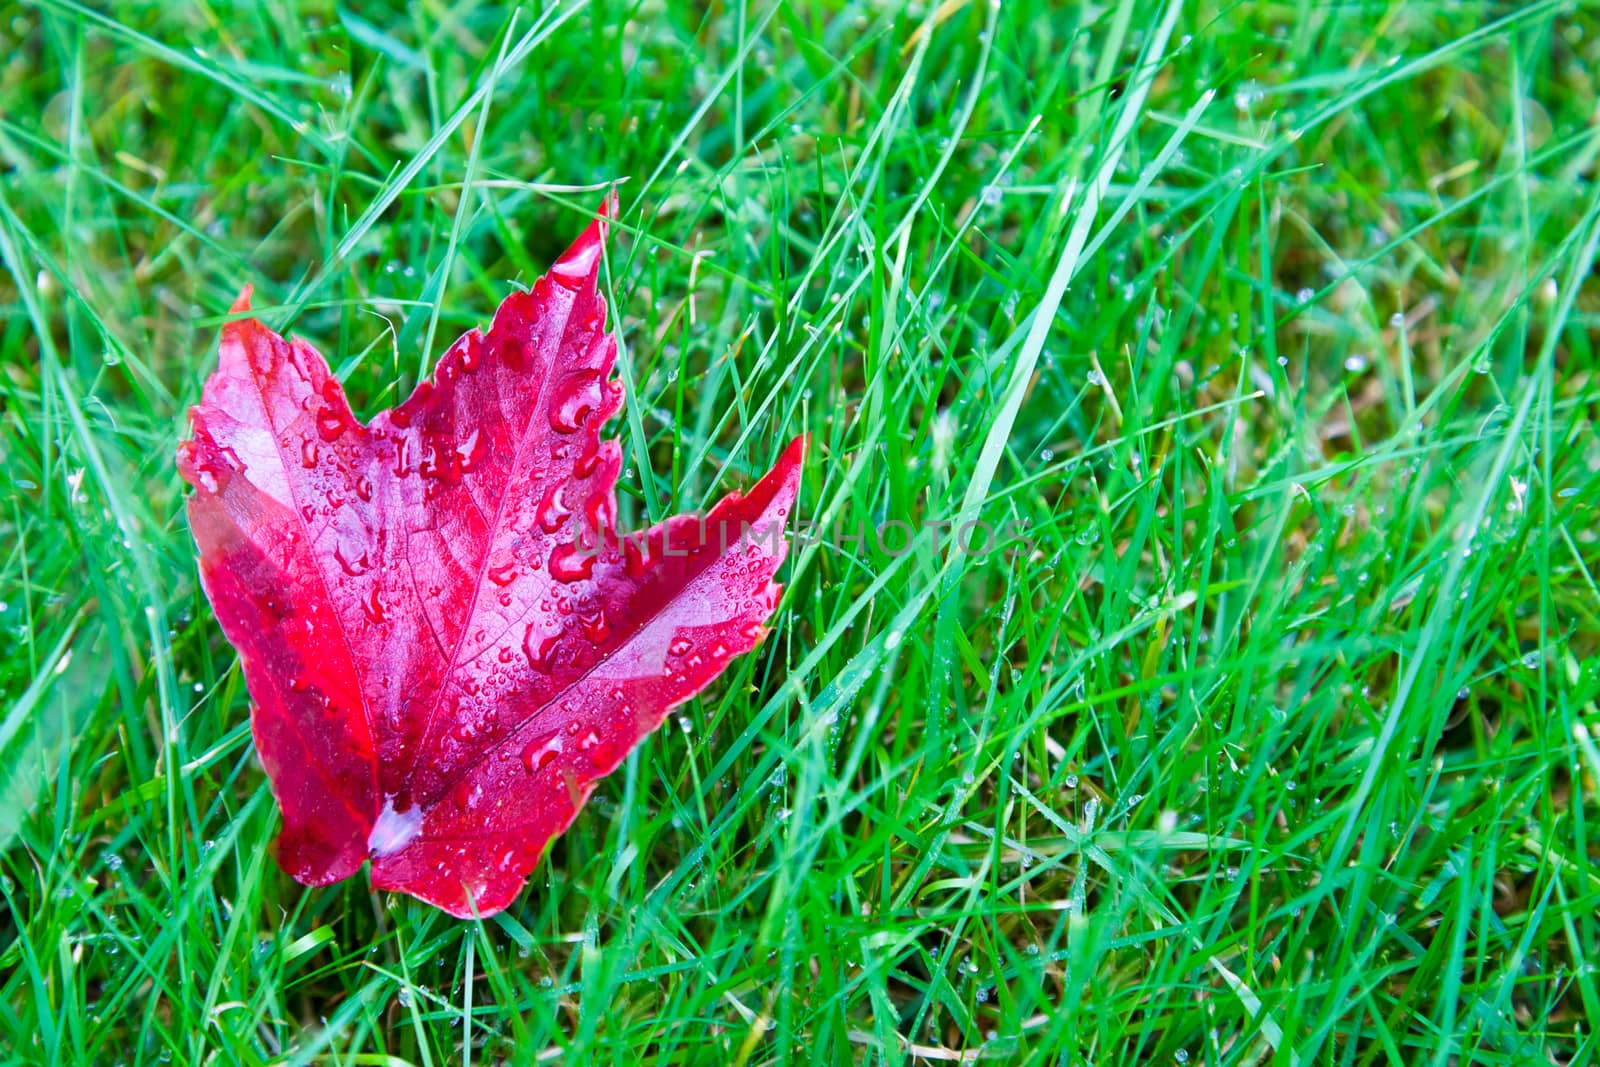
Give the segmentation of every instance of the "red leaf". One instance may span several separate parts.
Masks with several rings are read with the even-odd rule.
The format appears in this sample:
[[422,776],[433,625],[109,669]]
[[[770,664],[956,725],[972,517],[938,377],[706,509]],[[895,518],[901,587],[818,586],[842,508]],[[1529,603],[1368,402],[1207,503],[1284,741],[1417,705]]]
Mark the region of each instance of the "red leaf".
[[[593,789],[664,717],[760,640],[779,593],[772,579],[786,552],[785,519],[794,502],[805,441],[797,438],[749,495],[730,494],[704,518],[682,515],[619,543],[614,521],[621,448],[598,432],[623,404],[603,297],[596,287],[610,203],[543,279],[503,301],[487,334],[474,330],[457,341],[407,401],[361,425],[323,358],[302,340],[286,340],[251,318],[224,327],[219,366],[191,414],[193,437],[178,449],[204,588],[240,659],[251,696],[253,737],[284,816],[278,859],[296,880],[316,886],[348,877],[370,858],[374,887],[407,892],[460,917],[497,913],[513,899],[550,839],[566,828]],[[248,310],[248,288],[234,310]]]

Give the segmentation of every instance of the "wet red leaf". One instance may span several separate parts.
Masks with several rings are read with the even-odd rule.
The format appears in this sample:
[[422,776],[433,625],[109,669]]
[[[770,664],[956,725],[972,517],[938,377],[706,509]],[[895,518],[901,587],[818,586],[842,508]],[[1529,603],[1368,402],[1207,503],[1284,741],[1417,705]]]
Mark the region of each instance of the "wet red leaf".
[[549,840],[566,828],[593,789],[663,718],[759,641],[779,595],[773,577],[787,550],[783,526],[796,494],[805,441],[796,439],[748,495],[730,494],[704,516],[677,516],[639,535],[619,539],[614,523],[621,448],[598,432],[623,404],[598,276],[607,227],[604,212],[531,290],[506,298],[486,335],[475,330],[458,340],[407,401],[362,425],[318,352],[247,317],[224,327],[219,366],[191,414],[193,436],[178,449],[204,588],[240,660],[251,696],[253,737],[285,819],[277,854],[286,871],[306,885],[348,878],[369,859],[373,886],[412,894],[458,916],[493,914],[512,901]]

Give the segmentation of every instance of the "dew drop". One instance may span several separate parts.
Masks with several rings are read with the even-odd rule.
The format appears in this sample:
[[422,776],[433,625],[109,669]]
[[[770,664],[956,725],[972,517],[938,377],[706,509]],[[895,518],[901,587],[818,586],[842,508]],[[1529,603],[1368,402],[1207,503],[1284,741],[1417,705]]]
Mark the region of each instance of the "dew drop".
[[482,450],[481,435],[479,430],[474,428],[465,440],[457,446],[456,451],[459,460],[459,464],[461,472],[467,472],[473,469],[481,458]]
[[550,413],[551,427],[561,433],[572,433],[577,431],[602,402],[600,372],[592,370],[584,370],[568,375],[556,389]]
[[489,579],[497,585],[504,586],[509,584],[517,577],[517,571],[514,563],[508,563],[492,569],[488,573]]
[[540,527],[546,533],[555,533],[570,516],[571,512],[564,499],[564,486],[558,483],[547,491],[538,509],[537,520]]
[[355,479],[354,485],[356,493],[361,500],[366,501],[371,501],[373,489],[370,479],[363,475],[358,475]]
[[342,570],[349,576],[358,577],[368,572],[371,568],[368,555],[364,553],[354,560],[348,558],[345,554],[342,546],[336,545],[333,553]]
[[550,574],[559,581],[569,583],[587,579],[591,576],[595,561],[594,555],[583,551],[578,545],[569,543],[557,546],[550,554],[549,563]]
[[590,446],[585,448],[575,462],[573,469],[574,475],[579,478],[587,478],[593,473],[597,466],[602,453],[596,442],[591,442]]
[[534,773],[549,766],[562,751],[563,743],[559,735],[549,735],[543,738],[536,739],[523,749],[521,756],[524,766],[529,773]]
[[579,622],[582,629],[589,641],[595,644],[600,644],[609,638],[610,632],[608,623],[603,612],[596,611],[593,615],[580,615]]
[[536,624],[530,623],[527,627],[523,647],[532,668],[544,674],[549,674],[553,666],[553,657],[560,635],[544,635]]
[[553,282],[570,291],[577,291],[595,270],[601,254],[601,246],[598,240],[589,239],[587,233],[559,260],[551,266],[548,275]]
[[689,652],[693,646],[687,639],[679,638],[673,641],[669,646],[669,652],[674,655],[681,656]]
[[339,438],[345,430],[346,423],[341,413],[334,409],[325,407],[317,413],[316,421],[318,432],[323,441],[331,443]]
[[422,461],[419,465],[419,473],[428,478],[438,479],[454,485],[459,479],[459,466],[451,462],[454,457],[448,450],[442,452],[436,443],[430,442],[425,445]]
[[375,586],[363,603],[363,611],[369,622],[376,623],[384,622],[385,617],[384,608],[377,589]]

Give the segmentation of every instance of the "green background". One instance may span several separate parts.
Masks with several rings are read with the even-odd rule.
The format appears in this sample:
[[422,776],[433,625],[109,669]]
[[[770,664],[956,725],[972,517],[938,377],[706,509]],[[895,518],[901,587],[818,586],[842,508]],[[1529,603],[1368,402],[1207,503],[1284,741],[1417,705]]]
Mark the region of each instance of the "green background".
[[[1596,849],[1599,416],[1600,12],[1593,3],[1336,2],[574,4],[548,8],[426,0],[410,6],[54,0],[0,6],[0,978],[0,1050],[21,1063],[671,1063],[1406,1064],[1595,1062],[1600,854]],[[173,459],[232,299],[249,282],[261,317],[327,352],[364,417],[400,399],[450,340],[539,275],[618,180],[623,204],[605,279],[624,350],[624,517],[641,524],[749,483],[795,432],[814,435],[800,513],[846,533],[883,521],[1025,523],[1027,533],[974,556],[925,531],[909,553],[829,538],[794,555],[775,633],[609,778],[509,911],[480,925],[370,891],[365,877],[306,891],[271,861],[277,814],[248,740],[248,695],[199,589]]]

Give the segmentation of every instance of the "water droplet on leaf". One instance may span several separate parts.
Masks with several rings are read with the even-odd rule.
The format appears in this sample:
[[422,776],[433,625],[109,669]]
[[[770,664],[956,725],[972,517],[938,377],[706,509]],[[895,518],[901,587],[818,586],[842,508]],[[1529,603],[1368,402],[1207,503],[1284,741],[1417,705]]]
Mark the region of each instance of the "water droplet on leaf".
[[553,429],[561,433],[572,433],[577,431],[594,411],[600,406],[602,400],[600,372],[591,370],[582,370],[567,376],[557,388],[554,394],[550,411],[550,421]]
[[596,558],[575,544],[562,544],[552,550],[549,561],[550,574],[559,581],[570,583],[588,579],[592,573]]

